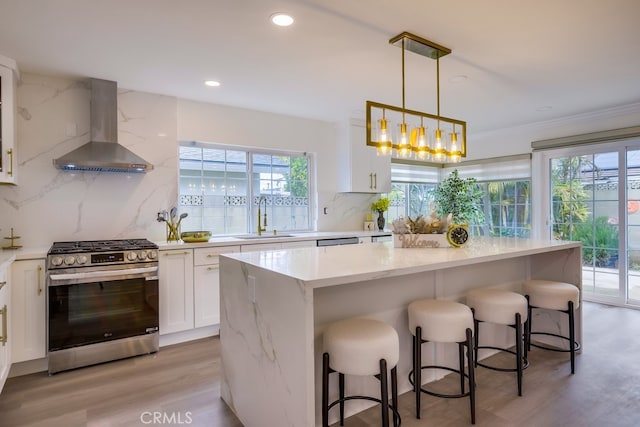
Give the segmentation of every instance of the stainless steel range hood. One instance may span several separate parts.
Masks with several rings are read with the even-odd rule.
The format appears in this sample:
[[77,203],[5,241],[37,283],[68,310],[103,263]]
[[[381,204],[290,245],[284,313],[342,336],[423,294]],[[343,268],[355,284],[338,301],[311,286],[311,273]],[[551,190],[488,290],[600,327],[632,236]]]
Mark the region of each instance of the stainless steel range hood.
[[144,173],[153,169],[152,165],[117,142],[117,82],[90,78],[91,97],[90,102],[90,133],[91,141],[53,161],[54,165],[59,169],[77,171],[98,171],[136,173]]

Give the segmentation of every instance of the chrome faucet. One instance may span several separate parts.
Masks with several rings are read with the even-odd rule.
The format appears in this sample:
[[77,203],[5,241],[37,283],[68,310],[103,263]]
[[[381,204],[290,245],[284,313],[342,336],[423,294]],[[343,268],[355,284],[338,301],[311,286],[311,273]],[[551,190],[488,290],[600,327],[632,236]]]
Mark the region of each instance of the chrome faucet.
[[[258,211],[257,218],[258,216],[257,231],[257,235],[261,235],[263,231],[266,231],[267,223],[267,200],[265,196],[260,196],[259,200],[258,201]],[[261,205],[264,200],[264,222],[265,223],[261,224]]]

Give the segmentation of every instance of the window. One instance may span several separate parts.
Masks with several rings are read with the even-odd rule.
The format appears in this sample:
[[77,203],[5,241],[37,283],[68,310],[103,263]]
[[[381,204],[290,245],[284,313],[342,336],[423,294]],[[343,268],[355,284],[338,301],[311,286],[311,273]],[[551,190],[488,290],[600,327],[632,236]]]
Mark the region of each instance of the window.
[[420,215],[426,216],[430,215],[432,198],[430,192],[435,188],[434,184],[392,182],[391,193],[389,194],[390,202],[388,217],[390,221],[402,217],[409,217],[414,218]]
[[311,229],[311,200],[310,196],[311,156],[305,153],[280,152],[272,150],[260,150],[192,142],[180,144],[179,151],[180,172],[179,185],[179,202],[181,209],[189,215],[182,223],[183,231],[210,230],[217,234],[240,234],[256,232],[257,228],[258,201],[262,195],[266,200],[266,212],[261,212],[263,222],[266,218],[268,231],[307,231]]
[[530,190],[531,186],[530,180],[515,180],[513,181],[491,181],[478,184],[483,188],[485,196],[483,202],[483,209],[485,216],[485,224],[478,227],[479,234],[495,237],[529,237],[531,228]]
[[392,163],[392,190],[389,196],[391,203],[388,215],[389,220],[409,216],[413,218],[421,214],[425,216],[431,214],[432,204],[431,192],[442,179],[447,176],[453,169],[457,169],[461,178],[475,177],[485,196],[482,205],[485,216],[485,224],[470,224],[470,232],[475,235],[521,237],[529,237],[531,230],[531,174],[530,157],[525,155],[478,162],[469,162],[445,167],[423,166]]

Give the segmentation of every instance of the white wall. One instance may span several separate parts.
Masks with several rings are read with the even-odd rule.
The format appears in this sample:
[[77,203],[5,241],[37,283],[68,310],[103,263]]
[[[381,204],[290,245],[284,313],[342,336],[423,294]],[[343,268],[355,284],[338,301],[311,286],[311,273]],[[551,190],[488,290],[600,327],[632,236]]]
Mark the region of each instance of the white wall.
[[89,141],[89,89],[85,81],[22,73],[17,92],[18,115],[17,126],[18,186],[0,186],[0,237],[8,236],[11,226],[22,238],[16,243],[30,247],[49,247],[53,241],[84,240],[143,237],[162,242],[165,236],[164,225],[155,221],[157,211],[176,205],[178,177],[177,140],[197,140],[248,146],[279,148],[316,153],[318,204],[321,210],[327,205],[329,214],[317,218],[317,230],[359,230],[371,200],[371,195],[337,193],[337,148],[340,143],[335,126],[330,123],[176,99],[172,97],[118,89],[119,142],[154,165],[154,170],[144,174],[132,174],[61,171],[53,167],[52,160]]
[[550,139],[629,127],[640,125],[640,103],[614,107],[608,109],[521,126],[474,134],[470,133],[467,144],[468,154],[467,160],[483,159],[527,153],[531,153],[531,142],[541,140]]

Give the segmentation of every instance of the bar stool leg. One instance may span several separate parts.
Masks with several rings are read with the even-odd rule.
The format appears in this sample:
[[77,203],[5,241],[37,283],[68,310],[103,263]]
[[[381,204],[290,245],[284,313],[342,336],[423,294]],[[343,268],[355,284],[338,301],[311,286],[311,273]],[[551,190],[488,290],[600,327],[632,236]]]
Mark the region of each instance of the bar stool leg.
[[525,331],[526,337],[526,342],[528,351],[531,351],[531,340],[532,318],[532,308],[529,302],[530,297],[528,296],[530,295],[524,295],[527,300],[527,315],[528,313]]
[[414,384],[414,388],[416,403],[416,418],[420,419],[421,391],[421,355],[422,333],[421,327],[417,326],[414,338],[414,360],[413,364]]
[[343,426],[344,424],[344,395],[345,381],[345,377],[343,373],[339,373],[339,396],[340,402],[339,406],[340,418],[340,425]]
[[575,374],[575,335],[574,312],[574,306],[573,301],[568,301],[568,307],[569,325],[570,347],[571,372],[572,375]]
[[380,359],[380,376],[381,398],[382,427],[389,427],[389,418],[388,420],[389,412],[388,385],[387,378],[387,365],[385,359]]
[[474,339],[474,355],[475,367],[479,366],[478,365],[478,356],[479,336],[479,321],[474,318],[474,329],[473,333]]
[[[471,329],[466,329],[466,338],[468,370],[469,384],[470,390],[469,394],[470,400],[471,424],[475,424],[475,379],[474,366],[475,368],[473,353],[473,337]],[[462,370],[462,364],[461,367]]]
[[399,412],[398,405],[398,400],[397,377],[397,366],[394,366],[391,370],[392,397],[392,403],[394,411],[393,412],[393,417],[394,427],[399,427],[398,410]]
[[328,392],[329,384],[328,386],[329,368],[329,354],[324,352],[323,357],[323,361],[322,384],[322,423],[323,427],[328,427]]
[[516,334],[516,361],[517,375],[518,395],[522,397],[522,372],[523,368],[522,364],[523,356],[523,333],[522,328],[521,317],[520,313],[516,313],[515,318],[516,320],[515,324]]
[[464,346],[463,342],[458,344],[459,350],[459,360],[460,378],[461,394],[465,394],[465,386],[464,365]]

